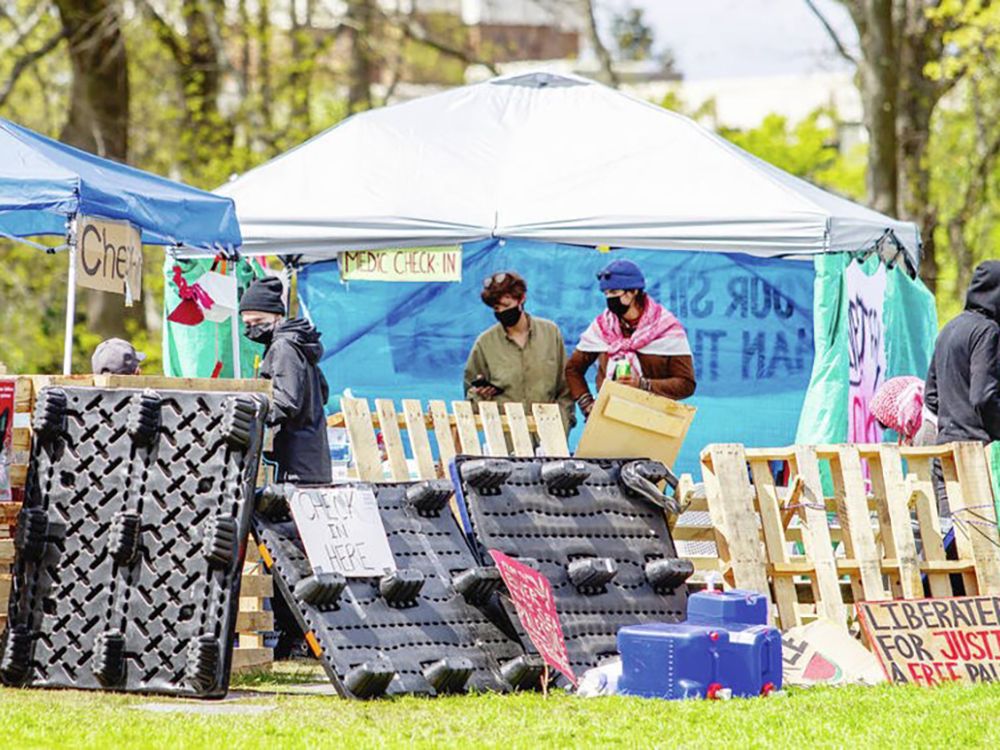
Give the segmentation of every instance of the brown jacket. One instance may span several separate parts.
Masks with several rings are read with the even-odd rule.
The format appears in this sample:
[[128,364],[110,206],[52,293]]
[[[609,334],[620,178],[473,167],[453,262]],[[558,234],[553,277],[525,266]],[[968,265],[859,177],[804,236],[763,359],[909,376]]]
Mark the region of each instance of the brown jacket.
[[[693,359],[690,355],[672,356],[650,355],[639,353],[638,358],[644,378],[648,380],[650,392],[676,400],[687,398],[695,392],[696,384]],[[565,365],[566,379],[572,398],[576,401],[590,392],[585,376],[586,372],[596,359],[598,361],[597,386],[599,392],[606,376],[607,362],[607,353],[586,352],[576,349]]]

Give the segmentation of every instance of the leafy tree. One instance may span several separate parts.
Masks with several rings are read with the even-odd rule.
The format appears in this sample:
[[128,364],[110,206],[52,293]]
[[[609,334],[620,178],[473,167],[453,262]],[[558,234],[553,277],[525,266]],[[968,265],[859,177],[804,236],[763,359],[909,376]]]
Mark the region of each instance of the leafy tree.
[[619,59],[640,61],[650,59],[652,55],[655,38],[653,28],[649,26],[644,17],[644,9],[636,7],[629,7],[622,12],[615,15],[611,22],[612,33],[617,49]]

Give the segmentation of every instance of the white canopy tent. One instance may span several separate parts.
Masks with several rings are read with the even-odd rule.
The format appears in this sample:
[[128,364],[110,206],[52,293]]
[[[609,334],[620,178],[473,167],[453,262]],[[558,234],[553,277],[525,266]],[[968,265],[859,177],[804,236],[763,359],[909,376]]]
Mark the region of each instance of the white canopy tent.
[[534,73],[499,78],[357,115],[216,190],[235,199],[246,253],[301,255],[305,261],[329,258],[344,250],[455,244],[493,237],[518,238],[571,244],[749,253],[762,256],[787,256],[884,248],[902,249],[915,267],[920,243],[917,226],[890,218],[822,190],[757,159],[685,117],[580,77]]

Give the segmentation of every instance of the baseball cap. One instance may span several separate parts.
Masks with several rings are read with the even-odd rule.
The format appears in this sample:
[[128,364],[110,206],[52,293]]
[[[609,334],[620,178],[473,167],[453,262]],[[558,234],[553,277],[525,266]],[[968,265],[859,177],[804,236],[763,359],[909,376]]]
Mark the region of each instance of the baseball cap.
[[112,338],[99,343],[92,356],[92,371],[96,374],[133,374],[141,362],[146,359],[146,354],[137,351],[129,342],[119,338]]

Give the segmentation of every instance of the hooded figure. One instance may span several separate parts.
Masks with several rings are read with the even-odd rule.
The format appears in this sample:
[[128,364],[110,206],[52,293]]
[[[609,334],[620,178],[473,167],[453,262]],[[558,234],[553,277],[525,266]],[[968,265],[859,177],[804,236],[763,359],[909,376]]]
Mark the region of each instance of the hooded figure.
[[285,310],[280,279],[266,278],[254,282],[243,295],[239,306],[248,338],[266,346],[259,376],[272,380],[273,392],[268,421],[275,429],[272,456],[277,465],[277,481],[298,484],[329,484],[332,480],[324,407],[329,395],[328,385],[318,365],[323,352],[319,332],[305,319],[283,320]]
[[976,441],[985,443],[1000,439],[1000,261],[985,261],[976,268],[967,293],[965,310],[942,329],[936,343],[925,386],[925,404],[930,412],[937,415],[937,444],[955,441]]

